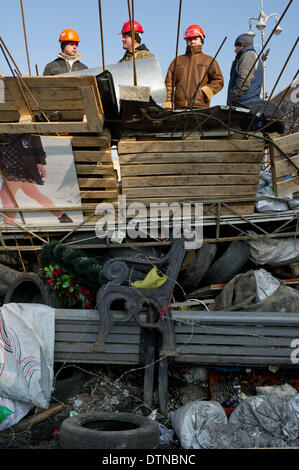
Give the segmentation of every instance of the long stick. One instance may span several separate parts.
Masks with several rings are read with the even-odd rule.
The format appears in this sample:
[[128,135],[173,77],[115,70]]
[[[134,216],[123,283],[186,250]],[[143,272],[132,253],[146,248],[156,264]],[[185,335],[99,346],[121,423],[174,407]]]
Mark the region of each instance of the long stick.
[[137,86],[137,77],[136,66],[135,47],[135,37],[134,18],[134,0],[132,0],[132,15],[131,12],[130,0],[127,0],[128,5],[129,21],[130,19],[131,29],[132,44],[133,62],[133,66],[134,82],[134,86]]
[[13,58],[4,42],[3,38],[0,35],[0,40],[4,47],[7,53],[12,61],[14,65],[18,71],[21,76],[22,74],[19,69]]
[[285,15],[293,0],[290,0],[286,8],[281,16],[277,22],[269,37],[265,43],[252,66],[243,82],[241,86],[235,95],[236,96],[232,96],[231,101],[232,103],[232,100],[236,101],[237,98],[241,92],[247,80],[255,66],[263,52],[276,30],[279,24]]
[[200,87],[209,71],[221,49],[227,38],[227,36],[226,36],[219,47],[215,55],[209,65],[209,66],[200,82],[199,82],[195,91],[190,101],[191,101],[192,106],[193,106],[196,96],[197,93]]
[[22,15],[23,26],[24,32],[25,44],[26,48],[27,58],[29,72],[29,76],[31,77],[31,73],[30,62],[28,48],[27,37],[26,33],[25,20],[24,15],[23,4],[22,0],[20,0]]
[[104,50],[104,46],[103,31],[102,14],[101,0],[98,0],[99,6],[99,12],[100,26],[101,40],[102,58],[103,72],[105,69],[105,65]]
[[179,6],[178,23],[177,34],[176,51],[174,67],[174,70],[172,84],[172,95],[171,99],[172,105],[172,109],[174,109],[174,93],[176,81],[177,63],[178,52],[179,42],[180,27],[181,17],[182,0],[180,0]]

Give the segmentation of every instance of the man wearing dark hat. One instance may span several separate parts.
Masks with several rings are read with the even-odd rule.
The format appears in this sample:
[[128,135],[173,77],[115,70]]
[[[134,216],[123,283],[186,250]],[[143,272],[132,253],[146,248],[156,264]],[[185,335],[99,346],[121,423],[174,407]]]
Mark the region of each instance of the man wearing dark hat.
[[242,106],[246,102],[254,100],[259,100],[263,81],[263,69],[261,61],[257,59],[257,54],[253,45],[253,36],[246,33],[238,36],[235,41],[235,49],[236,57],[232,64],[230,75],[230,79],[228,87],[227,106]]
[[[151,58],[156,57],[148,49],[145,44],[141,44],[141,36],[144,31],[140,23],[134,20],[134,25],[135,39],[134,43],[135,49],[135,59],[138,60],[138,59]],[[133,42],[131,29],[131,25],[130,20],[124,23],[121,33],[122,35],[122,39],[123,49],[126,51],[124,55],[120,60],[119,63],[125,62],[133,60]]]

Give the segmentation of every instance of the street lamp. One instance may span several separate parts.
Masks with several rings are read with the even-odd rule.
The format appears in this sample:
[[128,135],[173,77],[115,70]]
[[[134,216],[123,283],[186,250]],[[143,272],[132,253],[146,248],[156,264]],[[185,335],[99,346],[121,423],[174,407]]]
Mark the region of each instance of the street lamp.
[[[264,31],[266,27],[268,21],[271,17],[275,17],[276,23],[277,24],[280,17],[277,13],[273,13],[269,15],[266,15],[263,10],[263,0],[261,0],[261,6],[259,16],[258,18],[254,17],[250,18],[248,22],[249,28],[248,34],[255,36],[255,34],[252,30],[252,20],[257,20],[256,28],[261,32],[262,46],[263,50],[265,42],[264,39]],[[266,86],[266,62],[270,49],[268,49],[262,54],[263,74],[263,97],[264,101],[267,97]],[[278,24],[273,34],[278,35],[282,32],[282,29]]]

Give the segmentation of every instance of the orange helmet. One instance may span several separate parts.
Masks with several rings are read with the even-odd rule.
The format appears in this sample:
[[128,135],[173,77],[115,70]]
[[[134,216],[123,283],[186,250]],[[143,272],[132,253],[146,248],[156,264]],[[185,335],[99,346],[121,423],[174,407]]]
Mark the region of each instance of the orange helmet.
[[[122,31],[121,29],[121,34],[126,34],[124,33],[130,32],[131,28],[131,24],[130,21],[126,21],[123,26]],[[144,32],[142,27],[140,23],[136,21],[134,21],[134,31],[139,33],[143,33]]]
[[193,24],[194,25],[190,25],[186,30],[184,35],[184,39],[200,36],[200,37],[205,38],[205,35],[203,30],[199,25]]
[[77,32],[72,29],[65,29],[65,30],[61,32],[60,36],[58,41],[61,42],[67,41],[71,41],[80,42],[79,36]]

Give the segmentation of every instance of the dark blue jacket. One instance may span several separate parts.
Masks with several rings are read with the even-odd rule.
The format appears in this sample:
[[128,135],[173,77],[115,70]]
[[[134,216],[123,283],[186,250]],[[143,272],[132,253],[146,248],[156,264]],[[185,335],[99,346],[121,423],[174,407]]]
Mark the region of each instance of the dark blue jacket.
[[235,102],[234,97],[231,102],[231,97],[236,94],[236,88],[235,90],[236,83],[239,77],[238,64],[242,57],[242,64],[243,70],[246,74],[244,80],[253,66],[252,60],[248,63],[243,55],[251,51],[255,51],[254,47],[248,46],[238,52],[235,59],[232,64],[230,75],[230,79],[228,87],[227,105],[239,106],[248,101],[255,100],[259,99],[263,82],[263,67],[260,59],[257,64],[257,68],[251,72],[255,73],[252,80],[249,76],[247,80],[239,95],[235,97],[237,98]]

